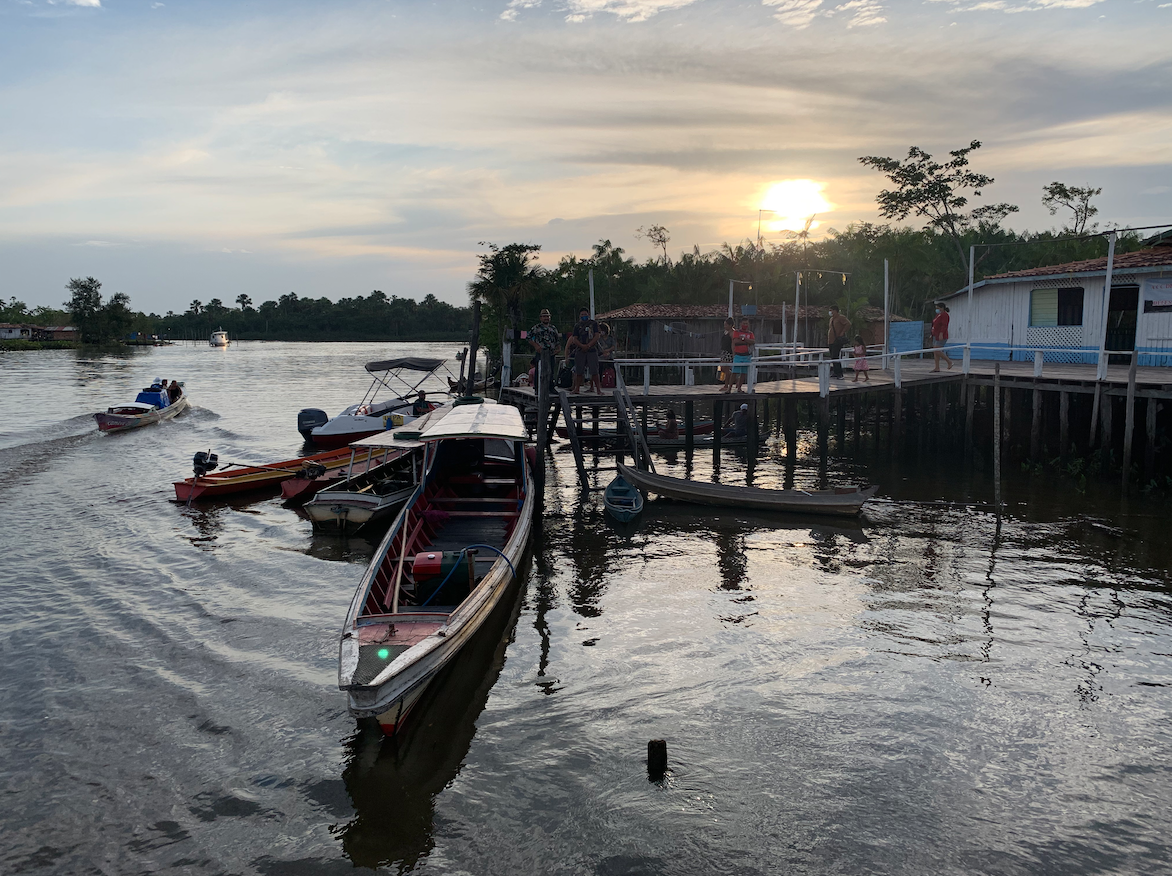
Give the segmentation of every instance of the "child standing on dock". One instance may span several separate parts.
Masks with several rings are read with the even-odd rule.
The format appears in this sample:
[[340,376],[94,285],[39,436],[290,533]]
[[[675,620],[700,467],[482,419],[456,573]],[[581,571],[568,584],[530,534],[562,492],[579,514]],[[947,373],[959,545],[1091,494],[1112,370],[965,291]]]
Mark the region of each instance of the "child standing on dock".
[[867,359],[867,348],[861,335],[857,335],[854,340],[853,353],[855,358],[853,366],[854,372],[852,382],[857,382],[861,372],[864,382],[869,382],[868,372],[869,366]]

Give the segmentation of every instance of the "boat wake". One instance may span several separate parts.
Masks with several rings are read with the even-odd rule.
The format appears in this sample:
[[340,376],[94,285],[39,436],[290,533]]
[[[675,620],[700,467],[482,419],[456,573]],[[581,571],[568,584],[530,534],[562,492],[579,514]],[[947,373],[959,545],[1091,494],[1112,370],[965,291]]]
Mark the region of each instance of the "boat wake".
[[97,437],[98,433],[95,428],[92,414],[87,413],[31,429],[14,432],[0,432],[0,453],[29,446],[43,446],[85,435]]

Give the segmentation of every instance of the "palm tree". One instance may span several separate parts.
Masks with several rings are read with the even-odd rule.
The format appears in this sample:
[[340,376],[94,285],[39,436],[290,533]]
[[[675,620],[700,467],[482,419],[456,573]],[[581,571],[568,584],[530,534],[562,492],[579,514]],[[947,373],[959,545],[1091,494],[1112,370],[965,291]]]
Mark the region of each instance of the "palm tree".
[[189,307],[189,312],[197,316],[203,311],[203,303],[197,299],[192,301]]
[[251,309],[253,303],[249,295],[243,293],[237,296],[236,301],[237,304],[242,311],[244,310]]

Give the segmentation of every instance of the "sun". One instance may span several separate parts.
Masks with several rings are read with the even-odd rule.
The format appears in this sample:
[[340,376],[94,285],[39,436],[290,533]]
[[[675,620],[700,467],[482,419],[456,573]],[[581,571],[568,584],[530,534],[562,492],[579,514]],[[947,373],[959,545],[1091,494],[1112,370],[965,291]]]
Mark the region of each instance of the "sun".
[[[811,216],[833,210],[833,205],[821,194],[826,185],[809,179],[790,179],[771,184],[760,201],[760,209],[774,215],[765,217],[764,227],[771,231],[801,231]],[[821,223],[813,222],[810,227],[815,229]]]

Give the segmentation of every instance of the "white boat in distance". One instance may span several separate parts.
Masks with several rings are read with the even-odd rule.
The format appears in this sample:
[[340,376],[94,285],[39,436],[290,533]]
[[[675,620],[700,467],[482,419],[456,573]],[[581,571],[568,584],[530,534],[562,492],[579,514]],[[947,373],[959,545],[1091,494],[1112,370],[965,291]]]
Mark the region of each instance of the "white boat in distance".
[[480,403],[444,406],[394,434],[403,447],[424,447],[424,476],[409,504],[401,511],[376,552],[354,595],[342,633],[339,652],[339,687],[347,693],[350,713],[356,717],[376,717],[385,734],[395,734],[439,671],[453,659],[489,617],[506,592],[529,539],[535,500],[531,472],[523,446],[528,433],[517,409],[478,399]]
[[[444,360],[415,357],[405,357],[365,363],[365,370],[373,376],[372,382],[361,401],[348,407],[335,417],[327,419],[323,411],[315,409],[303,409],[299,415],[299,430],[306,439],[319,448],[341,447],[383,431],[403,426],[417,418],[412,409],[422,383],[445,365]],[[380,401],[376,398],[383,387],[398,394]],[[403,376],[404,372],[411,372],[414,383]],[[391,382],[401,384],[397,389]]]
[[227,347],[230,343],[230,342],[227,332],[221,328],[211,334],[209,344],[213,347]]

